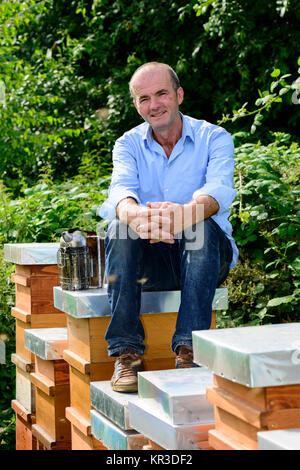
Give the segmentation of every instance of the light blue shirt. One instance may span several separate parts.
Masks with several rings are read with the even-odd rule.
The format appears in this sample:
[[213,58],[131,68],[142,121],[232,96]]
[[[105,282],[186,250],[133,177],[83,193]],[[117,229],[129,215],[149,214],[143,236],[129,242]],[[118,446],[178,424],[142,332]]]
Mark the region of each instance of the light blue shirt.
[[143,123],[125,133],[116,141],[113,152],[113,171],[107,199],[101,207],[99,214],[103,219],[111,219],[116,217],[116,207],[121,200],[128,197],[132,197],[140,204],[146,206],[146,202],[167,201],[183,204],[189,202],[201,195],[210,195],[219,203],[219,210],[212,217],[225,233],[230,240],[233,250],[233,259],[230,267],[232,268],[237,264],[238,250],[232,236],[232,227],[228,219],[230,212],[230,206],[235,196],[236,192],[233,187],[234,159],[234,148],[232,136],[223,128],[203,120],[198,120],[181,114],[183,124],[182,135],[173,149],[168,159],[162,146],[152,137],[152,129],[148,123]]

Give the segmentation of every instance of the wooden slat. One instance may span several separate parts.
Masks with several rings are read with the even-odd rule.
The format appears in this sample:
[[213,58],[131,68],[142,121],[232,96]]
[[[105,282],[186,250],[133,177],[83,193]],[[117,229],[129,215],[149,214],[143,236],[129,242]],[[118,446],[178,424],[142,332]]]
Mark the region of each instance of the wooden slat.
[[214,376],[214,384],[218,387],[231,393],[262,409],[267,409],[266,406],[265,388],[261,387],[251,388],[231,381],[225,378],[215,375]]
[[212,312],[211,322],[210,329],[216,329],[216,312],[214,309]]
[[11,308],[11,313],[13,317],[22,321],[25,323],[30,323],[31,321],[31,314],[18,308],[14,307]]
[[42,391],[39,387],[36,390],[36,424],[50,436],[52,440],[58,442],[62,441],[66,442],[71,440],[71,433],[70,422],[66,419],[65,410],[70,404],[70,393],[69,386],[58,386],[55,390],[55,396],[50,396]]
[[72,351],[68,349],[69,350],[64,350],[63,355],[64,360],[70,365],[76,369],[84,374],[89,374],[90,370],[91,364],[83,359],[78,355]]
[[145,334],[145,345],[146,347],[144,357],[145,361],[160,358],[174,358],[174,354],[170,346],[176,325],[177,315],[177,311],[172,313],[165,313],[145,314],[139,315],[144,328]]
[[15,306],[21,310],[25,311],[32,314],[59,313],[60,311],[54,307],[53,298],[53,287],[58,285],[57,281],[53,278],[42,277],[40,278],[31,278],[30,287],[18,284],[15,285]]
[[90,436],[91,434],[91,424],[90,420],[88,420],[73,407],[67,407],[65,411],[66,417],[71,423],[75,426],[86,436]]
[[299,384],[289,385],[285,386],[269,387],[266,388],[266,397],[267,409],[274,411],[277,410],[292,408],[300,408],[300,376],[299,379]]
[[26,287],[30,287],[30,277],[20,274],[12,273],[11,275],[11,279],[13,283],[19,284]]
[[[91,334],[89,324],[90,326],[90,319],[86,318],[78,319],[68,315],[67,319],[68,337],[68,349],[79,357],[80,357],[85,361],[89,363],[91,362],[91,353],[90,336]],[[101,319],[97,322],[101,324]]]
[[38,376],[42,376],[51,381],[55,385],[56,385],[55,381],[54,362],[49,360],[44,360],[37,356],[35,356],[35,372]]
[[143,366],[145,371],[156,370],[164,370],[173,369],[175,366],[175,355],[172,356],[174,357],[166,358],[147,359],[143,359]]
[[71,434],[72,450],[108,450],[100,441],[94,438],[94,436],[87,436],[82,433],[75,425],[71,424]]
[[33,434],[39,442],[40,442],[48,449],[50,449],[55,446],[55,441],[42,429],[36,424],[33,424],[31,428]]
[[206,397],[209,402],[233,415],[246,422],[258,428],[262,427],[261,421],[262,409],[225,390],[218,387],[211,386],[206,388]]
[[222,409],[215,406],[215,428],[226,436],[235,441],[246,447],[250,450],[258,450],[257,436],[257,432],[262,431],[266,431],[267,427],[260,428],[255,427]]
[[36,314],[32,314],[30,319],[31,327],[31,328],[35,329],[36,328],[47,328],[62,327],[66,327],[66,314],[59,311],[57,312],[59,313],[45,313],[41,314],[37,313]]
[[51,450],[70,450],[71,448],[71,443],[69,442],[57,442],[52,439],[47,433],[36,424],[32,425],[32,433],[36,438],[46,449]]
[[22,416],[16,413],[16,422],[15,426],[16,430],[16,449],[17,451],[37,450],[37,443],[36,438],[32,434],[31,428],[32,424],[30,422],[26,422],[22,417]]
[[31,381],[30,373],[16,367],[16,398],[19,403],[27,410],[31,413],[35,411],[35,394],[34,387]]
[[16,264],[15,266],[15,270],[16,274],[33,277],[48,276],[58,277],[58,268],[57,264],[51,265],[22,265]]
[[41,390],[47,395],[50,396],[54,396],[55,394],[55,383],[47,378],[41,375],[35,373],[31,373],[30,376],[31,382],[37,387]]
[[75,368],[71,366],[70,369],[70,400],[71,406],[81,414],[85,420],[90,421],[90,411],[91,407],[90,392],[90,386],[91,380],[89,375],[81,373],[80,371]]
[[15,364],[18,368],[24,371],[29,373],[34,371],[34,363],[29,362],[21,356],[15,353],[14,352],[11,356],[11,362]]
[[235,450],[249,450],[244,446],[240,443],[238,443],[234,441],[228,436],[215,429],[214,430],[210,430],[208,434],[208,442],[211,447],[215,450],[225,450],[223,451],[230,450],[228,451]]
[[44,392],[44,391],[37,387],[36,390],[36,423],[40,429],[46,432],[51,439],[55,442],[56,440],[55,403],[55,396],[49,396],[49,394]]
[[27,410],[22,404],[15,399],[14,398],[11,402],[11,407],[25,422],[30,423],[32,422],[32,413]]
[[17,318],[15,324],[16,346],[16,354],[17,354],[22,357],[26,361],[30,363],[34,363],[34,355],[25,347],[24,334],[24,330],[26,329],[30,329],[31,327],[31,323],[26,323],[21,320]]
[[271,411],[264,413],[261,420],[263,426],[265,426],[270,430],[281,429],[300,428],[300,409],[298,408],[293,409],[292,407],[288,409],[283,409]]

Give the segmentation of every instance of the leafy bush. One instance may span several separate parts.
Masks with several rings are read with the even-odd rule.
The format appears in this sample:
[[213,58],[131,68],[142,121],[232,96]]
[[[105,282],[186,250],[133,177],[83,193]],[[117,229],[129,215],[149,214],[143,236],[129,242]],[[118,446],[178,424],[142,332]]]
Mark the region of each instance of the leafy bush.
[[10,362],[10,356],[15,350],[15,323],[14,319],[11,315],[11,308],[14,304],[14,285],[11,281],[10,277],[13,270],[13,266],[3,261],[3,249],[0,247],[0,263],[1,267],[0,272],[0,339],[5,343],[6,355],[6,364],[0,364],[0,449],[5,450],[9,450],[15,448],[15,416],[11,406],[11,401],[15,393],[15,368],[14,364]]
[[78,177],[60,184],[55,184],[49,180],[45,180],[30,188],[25,188],[23,197],[15,200],[8,197],[7,192],[2,192],[2,199],[6,202],[0,205],[0,242],[5,243],[32,242],[42,242],[57,241],[62,231],[72,227],[79,227],[86,230],[94,230],[99,221],[96,210],[107,196],[107,188],[110,177],[103,178],[90,182]]
[[[128,92],[128,82],[135,69],[144,62],[155,60],[170,63],[178,74],[186,94],[181,111],[198,118],[226,124],[228,131],[236,133],[236,163],[235,181],[238,194],[233,204],[231,220],[240,253],[239,263],[228,278],[230,310],[219,314],[218,323],[219,327],[299,320],[299,259],[297,255],[299,208],[297,204],[299,172],[299,150],[296,143],[297,125],[299,118],[299,78],[295,78],[298,49],[299,9],[297,3],[278,0],[261,1],[219,0],[134,0],[130,2],[119,0],[28,0],[4,1],[0,5],[0,176],[0,243],[57,241],[62,230],[75,226],[93,231],[100,222],[95,210],[106,197],[111,169],[111,150],[116,138],[140,121]],[[14,414],[9,407],[14,388],[14,367],[8,362],[0,371],[0,448],[13,448]],[[8,357],[14,350],[14,324],[9,309],[14,301],[14,287],[10,280],[11,266],[5,264],[0,251],[0,333],[6,340]],[[246,111],[247,104],[255,101],[258,92],[255,111]],[[271,75],[274,80],[268,85],[265,78]],[[246,132],[253,119],[251,134]]]
[[[43,167],[49,164],[56,182],[75,176],[83,156],[97,156],[101,162],[109,163],[113,141],[126,130],[140,122],[128,92],[128,81],[136,67],[145,61],[158,60],[170,63],[178,73],[185,91],[185,99],[181,110],[195,117],[214,122],[234,109],[239,109],[245,101],[254,101],[258,89],[264,89],[265,77],[275,68],[281,70],[282,74],[295,73],[297,56],[298,10],[295,2],[281,2],[277,0],[258,2],[233,0],[224,1],[146,0],[135,0],[131,2],[98,0],[73,0],[69,2],[49,0],[5,1],[0,4],[0,77],[6,91],[5,101],[0,99],[1,152],[0,171],[7,186],[14,191],[15,198],[19,195],[19,180],[23,178],[28,186],[36,183]],[[266,121],[267,128],[295,133],[300,107],[290,105],[290,96],[283,96],[282,100]],[[102,108],[108,111],[107,118],[100,117]],[[228,130],[233,131],[232,123],[228,123]]]
[[231,310],[237,322],[245,324],[249,322],[259,323],[272,322],[299,321],[299,275],[300,261],[298,249],[300,221],[299,212],[299,165],[300,151],[297,143],[291,142],[290,136],[282,133],[274,133],[274,142],[266,146],[260,143],[254,144],[245,143],[236,148],[235,186],[237,190],[237,196],[232,206],[231,222],[233,226],[234,236],[240,250],[240,262],[230,275],[227,283],[230,291]]

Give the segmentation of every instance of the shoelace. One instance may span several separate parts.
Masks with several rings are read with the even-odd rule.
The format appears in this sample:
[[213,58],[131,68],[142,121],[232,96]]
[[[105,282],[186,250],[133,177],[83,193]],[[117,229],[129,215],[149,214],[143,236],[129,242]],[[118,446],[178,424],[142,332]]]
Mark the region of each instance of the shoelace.
[[128,353],[124,353],[119,356],[119,357],[116,362],[116,368],[117,372],[120,377],[129,376],[134,372],[134,367],[140,365],[141,361],[140,357],[136,354]]

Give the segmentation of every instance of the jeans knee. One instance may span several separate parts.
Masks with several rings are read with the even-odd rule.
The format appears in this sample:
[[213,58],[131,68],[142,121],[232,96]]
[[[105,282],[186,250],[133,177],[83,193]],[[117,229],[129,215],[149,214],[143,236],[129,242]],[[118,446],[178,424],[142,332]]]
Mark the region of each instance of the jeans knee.
[[195,255],[195,256],[204,254],[207,250],[211,249],[218,244],[219,237],[218,236],[216,224],[211,218],[208,218],[190,227],[183,232],[183,237],[184,249],[191,252],[191,256]]

